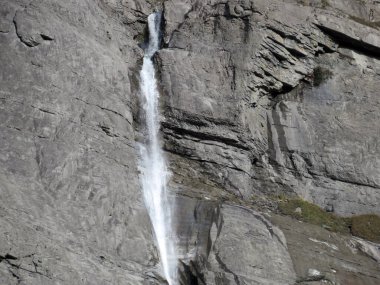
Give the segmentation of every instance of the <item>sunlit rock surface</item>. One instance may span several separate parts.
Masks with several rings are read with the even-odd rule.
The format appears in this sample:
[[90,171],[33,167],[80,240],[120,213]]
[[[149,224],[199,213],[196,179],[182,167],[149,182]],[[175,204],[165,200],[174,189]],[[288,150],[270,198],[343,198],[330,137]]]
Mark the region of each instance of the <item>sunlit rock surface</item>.
[[251,209],[252,200],[257,196],[296,195],[340,215],[380,213],[379,88],[380,77],[379,36],[380,7],[378,1],[326,0],[264,0],[172,0],[168,1],[120,0],[33,0],[0,0],[0,284],[165,284],[159,268],[159,256],[139,185],[136,141],[140,141],[139,100],[139,72],[142,61],[147,16],[155,10],[163,10],[163,46],[154,58],[161,95],[161,122],[164,147],[172,174],[169,187],[176,202],[177,245],[181,255],[181,284],[380,284],[377,246],[287,218],[274,216]]

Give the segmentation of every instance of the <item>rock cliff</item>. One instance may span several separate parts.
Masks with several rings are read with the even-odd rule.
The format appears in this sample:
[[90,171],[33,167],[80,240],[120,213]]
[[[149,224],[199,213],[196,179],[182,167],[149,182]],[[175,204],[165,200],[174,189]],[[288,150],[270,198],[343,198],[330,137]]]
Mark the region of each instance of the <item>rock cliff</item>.
[[380,245],[283,216],[277,212],[276,197],[299,197],[338,215],[380,214],[380,96],[380,2],[372,0],[52,0],[0,0],[0,245],[0,284],[165,284],[159,269],[159,258],[148,215],[144,206],[139,180],[137,143],[140,139],[139,100],[139,73],[147,34],[146,19],[155,10],[163,10],[163,46],[154,59],[160,84],[163,146],[172,174],[169,186],[176,206],[178,249],[181,254],[181,284],[360,284],[380,284]]

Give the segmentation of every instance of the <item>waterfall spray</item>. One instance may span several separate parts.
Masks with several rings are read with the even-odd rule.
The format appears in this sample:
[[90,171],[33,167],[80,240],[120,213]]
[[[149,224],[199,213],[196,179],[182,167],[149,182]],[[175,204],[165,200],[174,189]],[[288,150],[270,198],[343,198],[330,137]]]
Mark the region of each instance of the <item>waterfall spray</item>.
[[145,143],[140,145],[141,163],[141,180],[145,202],[154,230],[160,254],[163,271],[167,280],[170,285],[177,285],[177,259],[175,251],[175,246],[171,236],[173,232],[172,225],[172,212],[170,204],[168,200],[167,185],[168,172],[162,150],[160,145],[159,132],[159,121],[158,102],[159,96],[152,57],[159,48],[160,38],[161,13],[155,13],[148,16],[149,38],[149,43],[145,50],[142,68],[140,74],[141,94],[144,105],[146,139]]

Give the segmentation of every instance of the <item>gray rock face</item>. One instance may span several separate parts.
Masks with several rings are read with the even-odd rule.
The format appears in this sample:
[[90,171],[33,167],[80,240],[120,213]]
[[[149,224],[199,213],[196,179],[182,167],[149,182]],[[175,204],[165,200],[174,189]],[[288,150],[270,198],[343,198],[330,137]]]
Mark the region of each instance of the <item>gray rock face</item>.
[[[262,214],[251,209],[250,200],[257,195],[295,194],[339,214],[380,213],[379,101],[378,90],[380,73],[379,50],[380,7],[376,1],[329,0],[325,1],[228,0],[79,0],[0,0],[0,284],[164,284],[149,218],[144,207],[138,177],[138,157],[134,141],[139,140],[138,72],[141,62],[147,15],[157,9],[164,9],[163,46],[155,58],[161,93],[163,144],[172,173],[170,185],[176,205],[178,248],[180,255],[181,284],[293,284],[297,282],[325,282],[328,268],[312,260],[313,241],[305,242],[275,219],[270,222]],[[343,273],[329,277],[332,284],[347,284],[352,275],[357,284],[375,284],[379,279],[376,262],[353,251],[321,253],[320,261],[330,257]],[[375,245],[352,241],[352,245],[373,258],[377,254]],[[297,251],[294,245],[301,241],[310,251]],[[318,270],[323,276],[308,274],[309,269]],[[349,261],[362,262],[365,266],[352,265]],[[308,235],[314,231],[305,227]],[[344,236],[338,242],[349,241]],[[297,232],[302,236],[303,226]]]
[[260,214],[250,209],[240,206],[220,203],[210,200],[195,200],[191,198],[181,196],[177,198],[178,226],[180,255],[184,268],[180,284],[292,284],[296,281],[296,277],[291,259],[287,249],[286,240],[282,232],[270,222]]
[[377,91],[379,79],[378,42],[380,38],[376,23],[379,11],[378,5],[369,3],[367,10],[354,14],[357,5],[332,1],[328,6],[311,1],[195,1],[191,12],[186,12],[185,20],[172,32],[172,27],[181,17],[172,8],[164,10],[168,29],[166,33],[166,48],[160,51],[157,60],[164,98],[165,114],[164,130],[167,150],[173,154],[173,160],[191,160],[196,166],[187,169],[179,168],[173,169],[180,177],[185,176],[201,168],[197,173],[208,184],[212,183],[241,198],[248,199],[253,195],[277,193],[296,193],[304,198],[343,215],[380,212],[378,136],[379,132],[377,107],[379,103]]
[[291,260],[287,250],[286,241],[281,231],[275,227],[261,215],[245,208],[224,205],[221,209],[221,215],[219,218],[219,228],[216,223],[211,229],[210,236],[212,240],[212,250],[208,260],[207,271],[204,278],[206,284],[293,284],[295,281],[295,274]]
[[[291,219],[287,217],[272,215],[270,220],[282,230],[288,242],[288,250],[292,259],[297,276],[297,284],[303,284],[307,285],[314,284],[372,284],[374,285],[379,283],[380,277],[378,273],[379,265],[375,258],[379,252],[378,245],[377,246],[359,239],[332,233],[317,226],[305,224]],[[369,258],[361,253],[363,253],[373,258]]]
[[129,67],[135,65],[137,44],[130,40],[128,29],[119,21],[116,13],[110,18],[100,1],[2,1],[0,6],[3,26],[9,27],[0,33],[1,88],[0,95],[1,136],[0,141],[0,194],[0,252],[1,284],[141,284],[148,278],[144,272],[156,264],[157,255],[152,237],[149,219],[142,202],[138,179],[130,94],[130,84],[128,78]]

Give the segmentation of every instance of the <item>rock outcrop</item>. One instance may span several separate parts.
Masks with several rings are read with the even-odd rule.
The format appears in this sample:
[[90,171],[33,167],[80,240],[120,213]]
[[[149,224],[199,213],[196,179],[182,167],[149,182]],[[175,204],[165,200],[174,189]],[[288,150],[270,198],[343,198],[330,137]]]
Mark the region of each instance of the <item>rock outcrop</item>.
[[139,138],[139,70],[143,53],[147,15],[157,9],[163,10],[163,44],[155,59],[161,94],[163,144],[172,173],[170,185],[177,208],[177,244],[181,257],[181,284],[380,284],[378,245],[347,236],[337,234],[287,218],[267,213],[268,205],[254,210],[253,200],[258,196],[296,195],[343,216],[371,213],[380,214],[379,86],[380,78],[380,5],[377,1],[329,0],[70,0],[0,0],[0,198],[0,284],[164,284],[149,218],[144,207],[138,177],[138,154],[135,143]]
[[[369,22],[369,16],[379,12],[378,5],[368,5],[368,10],[357,15],[349,13],[356,10],[356,3],[347,4],[346,11],[334,2],[326,7],[309,5],[291,1],[197,1],[190,12],[183,8],[182,1],[169,1],[165,13],[167,31],[165,47],[158,56],[165,110],[164,129],[167,149],[172,155],[173,160],[191,160],[195,169],[204,168],[203,172],[197,171],[204,179],[243,199],[266,193],[295,193],[323,207],[332,207],[337,214],[348,215],[380,211],[380,201],[377,139],[380,130],[376,124],[379,120],[376,110],[379,103],[377,93],[379,78],[378,43],[380,34],[375,22]],[[172,33],[173,27],[182,17],[172,10],[181,11],[186,15],[185,20]],[[175,168],[179,176],[189,176],[182,173],[193,171],[188,168]],[[179,9],[171,8],[179,2]]]

